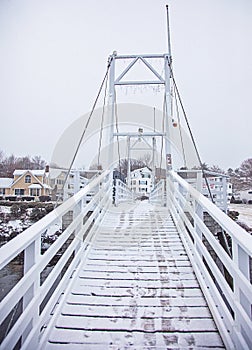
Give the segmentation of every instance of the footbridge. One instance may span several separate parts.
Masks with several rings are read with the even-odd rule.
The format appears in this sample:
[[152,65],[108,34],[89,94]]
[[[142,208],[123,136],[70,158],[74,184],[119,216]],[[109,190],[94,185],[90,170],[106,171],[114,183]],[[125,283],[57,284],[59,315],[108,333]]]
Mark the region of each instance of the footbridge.
[[[39,221],[0,248],[0,270],[17,257],[23,261],[23,276],[0,303],[1,343],[0,350],[23,349],[29,350],[40,349],[134,350],[195,349],[252,349],[252,290],[251,281],[252,237],[228,216],[222,204],[216,206],[219,193],[213,194],[211,202],[201,191],[202,177],[195,188],[186,180],[186,176],[172,169],[194,169],[197,164],[203,169],[174,76],[172,65],[168,12],[167,7],[168,41],[168,54],[118,55],[116,51],[109,58],[106,73],[94,105],[81,133],[58,152],[65,162],[71,144],[78,144],[69,168],[68,176],[81,144],[95,133],[93,121],[100,125],[97,169],[109,169],[100,172],[90,183]],[[137,149],[152,152],[153,182],[155,186],[145,200],[137,200],[124,182],[113,177],[113,170],[123,159],[127,159],[127,183],[131,188],[131,162]],[[130,104],[117,108],[117,102],[121,89],[132,86],[134,94],[139,86],[142,93],[153,91],[159,100],[148,99],[151,106],[157,106],[160,110],[142,105],[133,108]],[[60,225],[62,233],[48,249],[44,250],[42,244],[45,233]],[[97,122],[96,103],[104,86],[105,88],[101,120]],[[126,156],[122,155],[121,138],[126,138]],[[90,152],[90,147],[81,147],[85,150],[84,160]],[[196,150],[198,163],[192,158]],[[143,178],[139,180],[147,184],[148,180]],[[160,177],[154,172],[159,169]],[[135,68],[134,76],[130,75]]]
[[[221,210],[172,170],[167,180],[159,182],[151,194],[149,200],[134,200],[131,191],[108,171],[104,171],[88,185],[53,211],[1,248],[1,269],[16,257],[22,255],[24,260],[23,276],[2,301],[0,305],[0,323],[9,325],[1,344],[0,349],[210,349],[252,349],[252,343],[252,298],[251,273],[252,237],[234,222]],[[41,248],[41,239],[46,231],[56,223],[63,222],[65,217],[72,218],[57,240],[44,252]],[[86,196],[91,190],[95,193],[91,201],[87,204]],[[227,238],[229,250],[224,246],[220,233]],[[44,273],[50,265],[50,273]]]

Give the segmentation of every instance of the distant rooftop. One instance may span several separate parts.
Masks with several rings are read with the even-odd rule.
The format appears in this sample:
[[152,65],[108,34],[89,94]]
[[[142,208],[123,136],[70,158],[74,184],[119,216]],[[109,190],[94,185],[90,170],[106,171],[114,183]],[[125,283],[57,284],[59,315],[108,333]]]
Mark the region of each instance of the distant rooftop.
[[45,172],[45,170],[44,169],[40,170],[34,170],[24,169],[26,170],[22,169],[16,169],[13,174],[15,176],[20,176],[24,174],[24,173],[28,171],[34,175],[35,176],[43,176]]
[[10,188],[13,182],[13,178],[0,178],[0,188]]

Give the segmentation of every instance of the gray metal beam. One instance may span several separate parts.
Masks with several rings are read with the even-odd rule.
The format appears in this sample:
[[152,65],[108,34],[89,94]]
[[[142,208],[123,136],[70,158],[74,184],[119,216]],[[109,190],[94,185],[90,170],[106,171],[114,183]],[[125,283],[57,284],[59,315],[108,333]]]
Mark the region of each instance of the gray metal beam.
[[155,85],[159,84],[157,85],[163,84],[164,86],[165,82],[164,81],[160,81],[156,80],[157,81],[118,81],[113,84],[118,85],[152,85],[157,84]]
[[123,132],[117,132],[119,133],[114,133],[113,136],[122,136],[139,137],[146,137],[161,136],[161,137],[166,135],[166,133],[162,132],[150,132],[140,133],[142,134],[135,132],[137,133]]

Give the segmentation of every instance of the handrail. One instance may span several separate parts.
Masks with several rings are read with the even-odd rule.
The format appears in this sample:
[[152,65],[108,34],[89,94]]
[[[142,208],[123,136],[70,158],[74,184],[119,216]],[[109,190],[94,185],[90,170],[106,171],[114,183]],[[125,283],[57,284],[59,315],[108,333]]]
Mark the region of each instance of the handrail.
[[55,222],[55,220],[61,217],[74,207],[83,197],[102,181],[108,175],[109,171],[106,171],[96,178],[90,183],[73,196],[71,197],[54,210],[20,234],[5,244],[1,249],[0,270],[17,255],[21,252],[38,236],[43,232],[51,225]]
[[[168,203],[173,219],[179,230],[181,237],[200,283],[224,342],[228,349],[252,349],[252,343],[251,336],[252,332],[252,317],[251,313],[252,301],[251,269],[252,253],[252,236],[244,230],[231,219],[216,206],[173,171],[170,171],[167,183]],[[230,251],[228,251],[215,234],[228,238]]]
[[[43,218],[2,247],[0,249],[0,267],[1,269],[22,252],[24,252],[24,272],[23,276],[20,280],[5,297],[0,304],[0,322],[1,326],[5,322],[8,315],[14,315],[17,308],[17,303],[21,300],[22,306],[22,310],[15,323],[11,327],[7,335],[0,345],[0,349],[13,349],[21,337],[21,344],[23,348],[27,347],[29,349],[28,341],[32,341],[34,347],[38,342],[41,327],[46,323],[48,316],[45,311],[51,311],[67,284],[68,279],[79,264],[82,253],[86,248],[91,237],[104,214],[107,208],[112,202],[112,173],[108,171],[104,172],[76,194]],[[41,236],[48,228],[56,222],[62,221],[64,216],[73,212],[73,217],[72,221],[59,237],[43,255],[41,252]],[[52,259],[58,256],[59,251],[62,251],[50,273],[44,281],[41,280],[41,274],[48,265]],[[86,204],[86,194],[98,186],[99,190],[88,204]],[[47,300],[50,295],[50,301]]]
[[115,205],[117,206],[122,202],[128,201],[132,202],[133,200],[133,193],[127,185],[119,179],[114,179],[113,194],[113,200]]
[[150,193],[149,199],[150,203],[155,204],[160,204],[161,206],[165,206],[166,204],[165,186],[165,180],[163,179],[161,179],[156,185]]
[[233,238],[239,240],[242,245],[243,249],[245,249],[249,255],[252,253],[252,237],[242,228],[238,225],[232,220],[222,211],[217,207],[203,195],[200,193],[190,185],[175,172],[171,172],[173,179],[187,190],[194,199],[197,199],[197,202],[203,207],[207,208],[211,214],[214,219],[222,226],[224,230],[228,231]]

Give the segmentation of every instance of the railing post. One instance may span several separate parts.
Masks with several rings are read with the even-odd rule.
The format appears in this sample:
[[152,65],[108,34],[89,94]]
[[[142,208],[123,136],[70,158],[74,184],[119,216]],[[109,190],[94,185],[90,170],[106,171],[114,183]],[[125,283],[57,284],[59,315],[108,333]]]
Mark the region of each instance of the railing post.
[[[167,190],[166,189],[169,189],[168,188],[166,184],[166,188],[165,190],[165,184],[165,180],[160,180],[162,181],[161,192],[161,205],[165,207],[166,205],[168,208],[168,204],[167,200],[168,200]],[[165,198],[165,194],[166,192],[166,196]]]
[[[28,272],[39,259],[41,255],[41,234],[24,250],[24,276]],[[40,285],[40,271],[38,271],[35,279],[26,293],[23,297],[23,304],[22,306],[24,311],[31,301],[36,295],[39,289]],[[32,319],[27,326],[22,336],[22,342],[23,344],[32,328],[36,323],[39,317],[39,305],[36,305],[36,308],[33,309]]]
[[[81,232],[83,224],[83,219],[82,222],[81,222],[76,226],[75,231],[75,237],[78,237],[79,239],[79,243],[75,250],[75,255],[80,248],[82,239]],[[83,198],[77,203],[76,204],[73,209],[73,220],[82,212],[83,202]]]
[[202,192],[202,188],[203,182],[202,171],[200,171],[196,173],[196,188],[201,194]]
[[[249,281],[250,279],[250,268],[249,257],[247,253],[233,240],[232,241],[232,245],[233,259],[234,263],[238,266],[239,270]],[[244,310],[251,319],[251,305],[250,303],[244,294],[241,290],[238,282],[234,275],[234,294],[235,298],[237,301],[238,305],[241,305]],[[234,315],[235,313],[234,319],[234,323],[235,333],[239,332],[240,334],[241,330],[241,325],[242,321],[239,315],[239,310],[234,309]]]
[[224,212],[227,213],[228,200],[227,195],[227,179],[224,175],[222,178],[223,187],[222,188],[222,192],[223,208]]
[[[195,210],[194,224],[195,231],[198,236],[200,239],[201,242],[203,237],[202,232],[197,223],[197,220],[203,221],[204,212],[202,207],[199,203],[195,202],[194,204],[195,208],[194,210]],[[201,257],[202,259],[202,254],[200,253],[199,246],[198,248],[196,241],[195,243],[196,249]]]
[[173,189],[174,184],[170,174],[169,174],[163,182],[162,188],[163,192],[163,205],[167,207],[168,209],[171,205],[171,202],[170,193],[174,192],[174,187]]

